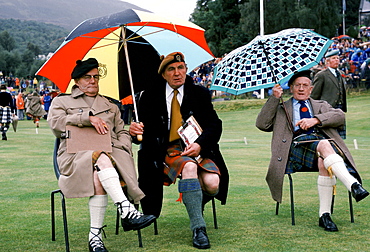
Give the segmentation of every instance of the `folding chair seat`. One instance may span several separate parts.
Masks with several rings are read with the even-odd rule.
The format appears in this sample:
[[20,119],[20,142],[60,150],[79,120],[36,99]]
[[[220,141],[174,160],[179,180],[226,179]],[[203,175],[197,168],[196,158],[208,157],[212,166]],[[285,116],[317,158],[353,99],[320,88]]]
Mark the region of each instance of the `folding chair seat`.
[[[291,211],[291,215],[292,225],[295,225],[295,221],[294,202],[294,198],[293,181],[292,177],[290,173],[287,173],[289,180],[290,199]],[[351,223],[354,223],[354,219],[353,208],[351,192],[348,192],[349,198],[349,203],[350,217]],[[333,213],[334,201],[335,195],[333,195],[332,203],[331,208],[331,213]],[[278,215],[279,211],[279,202],[277,202],[276,205],[276,215]]]
[[[63,221],[65,242],[66,252],[70,252],[69,239],[67,219],[66,206],[65,197],[63,193],[60,189],[57,189],[51,192],[51,217],[52,237],[52,241],[56,241],[55,234],[55,194],[59,193],[61,196],[61,202]],[[53,159],[53,165],[56,178],[59,179],[60,175],[59,167],[57,161],[57,153],[59,146],[60,142],[60,138],[56,138],[54,146]],[[117,209],[116,226],[116,235],[118,235],[118,231],[120,224],[120,216],[118,211]],[[138,234],[138,237],[139,247],[143,247],[142,243],[141,230],[137,230]],[[157,234],[157,223],[155,220],[154,225],[155,234]],[[135,204],[135,207],[138,208],[138,204]]]

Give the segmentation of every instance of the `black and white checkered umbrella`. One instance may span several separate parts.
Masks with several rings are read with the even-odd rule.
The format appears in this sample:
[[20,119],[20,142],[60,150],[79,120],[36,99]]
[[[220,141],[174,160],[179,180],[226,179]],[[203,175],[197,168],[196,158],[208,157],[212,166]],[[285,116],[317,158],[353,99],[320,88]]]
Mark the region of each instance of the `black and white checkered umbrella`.
[[214,76],[212,81],[211,90],[220,90],[228,93],[239,94],[273,86],[277,83],[282,84],[287,81],[295,72],[309,69],[318,64],[333,41],[308,29],[293,28],[284,30],[274,34],[255,37],[252,41],[247,44],[232,51],[217,64],[214,71]]

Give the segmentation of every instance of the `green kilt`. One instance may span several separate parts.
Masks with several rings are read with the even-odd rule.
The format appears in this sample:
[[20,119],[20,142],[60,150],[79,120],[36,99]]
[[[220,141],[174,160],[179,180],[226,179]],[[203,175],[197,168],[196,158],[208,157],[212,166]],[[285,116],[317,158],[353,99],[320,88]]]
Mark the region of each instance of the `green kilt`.
[[[303,134],[293,139],[290,149],[290,154],[289,156],[285,173],[288,174],[296,172],[309,172],[318,171],[317,160],[318,159],[317,152],[317,146],[320,139],[326,139],[322,134],[318,133],[313,133],[311,134]],[[340,149],[336,145],[332,140],[330,142],[335,152],[344,158]],[[349,165],[349,162],[345,162],[348,170],[351,174],[356,173],[354,168]],[[307,141],[311,141],[313,142],[305,142]],[[313,140],[319,140],[317,141],[312,141]]]

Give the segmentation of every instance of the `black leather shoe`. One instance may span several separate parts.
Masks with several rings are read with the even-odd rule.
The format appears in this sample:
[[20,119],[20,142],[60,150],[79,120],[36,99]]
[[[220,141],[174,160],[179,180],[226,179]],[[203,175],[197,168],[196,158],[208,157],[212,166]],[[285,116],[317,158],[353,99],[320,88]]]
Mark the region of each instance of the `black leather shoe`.
[[6,132],[5,134],[3,131],[2,136],[2,140],[7,140]]
[[124,231],[137,230],[142,229],[148,226],[154,222],[156,218],[154,215],[144,215],[139,213],[141,212],[136,212],[140,214],[141,215],[139,215],[135,213],[129,213],[125,218],[121,219],[121,223],[124,230]]
[[324,228],[326,232],[327,231],[334,232],[338,231],[338,229],[335,223],[332,221],[329,213],[324,213],[319,219],[319,226]]
[[206,228],[204,227],[198,227],[200,228],[196,228],[193,232],[193,246],[199,249],[206,249],[210,248],[210,245],[208,237],[206,232]]
[[354,198],[355,198],[356,202],[358,202],[360,201],[369,195],[369,192],[364,189],[359,183],[356,182],[352,184],[351,189],[351,193]]

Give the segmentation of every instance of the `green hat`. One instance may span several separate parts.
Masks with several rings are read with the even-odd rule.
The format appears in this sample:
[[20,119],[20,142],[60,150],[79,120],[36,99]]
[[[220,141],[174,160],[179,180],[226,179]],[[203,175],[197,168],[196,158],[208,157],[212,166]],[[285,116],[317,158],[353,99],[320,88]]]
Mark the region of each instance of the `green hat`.
[[340,55],[339,54],[340,51],[336,49],[328,51],[325,55],[325,59],[326,58],[336,55]]

